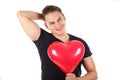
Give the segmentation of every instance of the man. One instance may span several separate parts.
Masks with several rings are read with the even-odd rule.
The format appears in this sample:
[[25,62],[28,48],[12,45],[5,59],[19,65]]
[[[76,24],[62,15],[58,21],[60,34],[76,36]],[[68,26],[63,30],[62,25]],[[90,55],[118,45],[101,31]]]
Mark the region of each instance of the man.
[[[65,28],[66,24],[66,20],[64,15],[59,7],[52,5],[48,5],[43,9],[42,14],[32,11],[19,11],[17,14],[19,20],[23,28],[23,29],[33,42],[34,42],[38,49],[41,61],[42,71],[42,80],[97,80],[97,74],[94,62],[91,55],[93,55],[92,54],[87,44],[83,39],[79,38],[67,33]],[[47,54],[47,49],[50,44],[55,41],[59,41],[65,43],[66,43],[72,40],[77,40],[81,41],[84,45],[85,47],[85,54],[82,60],[78,65],[75,70],[71,73],[66,74],[59,69],[49,58]],[[45,23],[46,28],[50,30],[52,32],[50,33],[49,33],[41,28],[34,20],[43,20]],[[81,65],[83,64],[87,72],[84,76],[81,76]]]

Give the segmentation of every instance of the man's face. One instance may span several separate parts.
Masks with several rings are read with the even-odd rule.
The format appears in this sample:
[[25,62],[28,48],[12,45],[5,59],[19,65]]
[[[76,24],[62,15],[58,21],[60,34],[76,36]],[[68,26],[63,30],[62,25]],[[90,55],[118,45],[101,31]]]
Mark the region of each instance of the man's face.
[[66,22],[64,15],[62,14],[58,11],[54,11],[54,12],[49,13],[46,15],[45,16],[45,24],[49,30],[52,30],[50,31],[54,34],[60,35],[58,34],[63,34],[65,31],[65,20]]

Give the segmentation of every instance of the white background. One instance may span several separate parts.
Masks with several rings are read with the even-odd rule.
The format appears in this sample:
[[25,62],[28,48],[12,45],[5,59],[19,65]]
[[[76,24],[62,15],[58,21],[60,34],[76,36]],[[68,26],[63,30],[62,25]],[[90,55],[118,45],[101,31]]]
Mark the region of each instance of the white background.
[[[53,4],[58,6],[61,7],[66,17],[67,21],[67,31],[72,34],[82,38],[87,42],[93,54],[93,56],[96,66],[98,74],[98,80],[120,80],[119,74],[120,70],[119,56],[120,52],[120,38],[119,33],[120,35],[120,28],[119,30],[120,24],[120,0],[68,0],[1,0],[0,3],[0,79],[3,80],[40,80],[41,71],[40,66],[40,61],[38,53],[36,47],[24,32],[21,27],[16,16],[17,11],[22,10],[31,10],[39,12],[41,12],[41,11],[45,5],[49,4]],[[45,26],[43,24],[38,22],[38,24]],[[83,75],[85,73],[84,69],[83,71]]]

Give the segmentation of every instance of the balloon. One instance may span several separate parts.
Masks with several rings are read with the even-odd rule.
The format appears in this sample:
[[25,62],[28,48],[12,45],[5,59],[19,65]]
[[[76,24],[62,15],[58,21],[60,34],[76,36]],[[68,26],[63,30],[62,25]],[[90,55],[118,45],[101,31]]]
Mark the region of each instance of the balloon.
[[77,40],[73,40],[67,43],[58,42],[54,42],[51,44],[50,45],[48,48],[48,55],[49,57],[53,62],[54,63],[64,72],[66,73],[70,73],[74,71],[74,70],[77,66],[83,57],[84,55],[85,49],[83,43]]

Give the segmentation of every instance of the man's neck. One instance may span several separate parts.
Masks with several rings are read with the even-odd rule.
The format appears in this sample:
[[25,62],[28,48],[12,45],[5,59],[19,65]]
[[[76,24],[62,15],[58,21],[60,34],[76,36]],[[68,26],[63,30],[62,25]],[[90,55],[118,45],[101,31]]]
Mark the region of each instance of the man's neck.
[[66,32],[65,34],[58,35],[54,35],[55,37],[65,43],[69,42],[69,36]]

